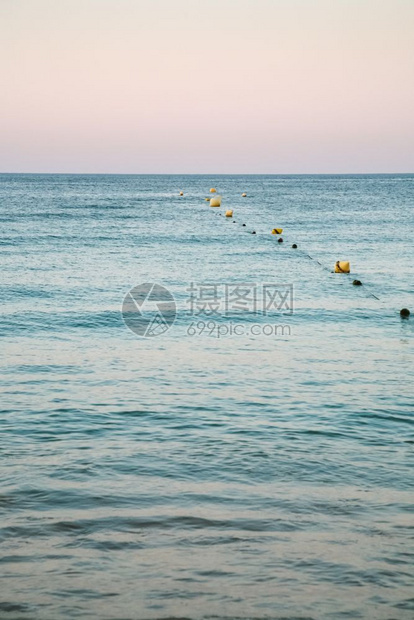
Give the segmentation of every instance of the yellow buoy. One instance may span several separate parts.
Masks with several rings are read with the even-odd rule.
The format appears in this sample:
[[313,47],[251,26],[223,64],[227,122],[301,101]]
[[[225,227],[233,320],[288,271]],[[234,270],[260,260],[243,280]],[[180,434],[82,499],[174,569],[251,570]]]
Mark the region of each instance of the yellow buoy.
[[210,193],[216,193],[216,189],[215,188],[211,188],[210,191]]
[[221,196],[216,196],[218,197],[211,198],[210,201],[210,206],[213,207],[220,207],[221,205]]
[[205,201],[209,202],[210,200],[210,198],[205,198]]
[[347,261],[337,261],[335,264],[335,270],[334,268],[335,273],[350,273],[350,263]]
[[230,218],[233,217],[233,210],[228,210],[225,212],[225,216]]
[[283,229],[281,228],[274,228],[273,230],[272,228],[272,233],[270,233],[274,235],[278,234],[282,234],[283,233]]
[[246,193],[242,193],[242,197],[246,197],[248,195]]
[[181,190],[180,195],[181,196],[185,195],[184,194]]

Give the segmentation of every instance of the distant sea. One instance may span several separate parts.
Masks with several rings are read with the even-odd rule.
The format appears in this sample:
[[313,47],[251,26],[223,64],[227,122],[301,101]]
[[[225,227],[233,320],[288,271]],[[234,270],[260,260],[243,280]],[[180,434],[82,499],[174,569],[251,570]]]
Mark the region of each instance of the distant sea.
[[[366,618],[378,620],[413,619],[413,355],[414,307],[413,282],[414,175],[263,176],[5,175],[0,175],[1,271],[0,562],[0,618],[13,620],[207,618],[301,619],[328,620]],[[164,285],[176,301],[175,324],[165,323],[161,302],[159,335],[140,337],[125,325],[120,309],[129,290],[144,283]],[[222,207],[214,210],[206,200],[213,186],[222,197]],[[336,260],[350,261],[351,275],[331,273]],[[398,315],[403,306],[412,310],[408,321]],[[141,313],[150,320],[155,311],[152,306]],[[283,227],[282,242],[270,232]],[[223,217],[229,207],[234,217]]]

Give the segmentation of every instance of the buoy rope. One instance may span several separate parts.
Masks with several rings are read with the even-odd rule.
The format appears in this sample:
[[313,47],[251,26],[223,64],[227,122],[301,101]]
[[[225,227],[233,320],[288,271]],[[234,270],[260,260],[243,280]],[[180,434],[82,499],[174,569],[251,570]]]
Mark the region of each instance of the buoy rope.
[[[313,257],[304,250],[302,250],[298,248],[298,254],[302,254],[311,260],[315,261],[322,269],[329,272],[330,273],[332,273],[332,270],[325,265],[324,265],[318,260]],[[367,297],[372,297],[377,300],[380,301],[380,299],[370,291],[366,290],[365,292]],[[274,241],[270,238],[266,238],[266,242],[272,242]],[[346,273],[341,269],[338,264],[341,273]],[[239,224],[240,227],[244,227],[243,224]],[[215,212],[221,215],[222,215],[219,211]],[[252,233],[252,231],[249,232]]]

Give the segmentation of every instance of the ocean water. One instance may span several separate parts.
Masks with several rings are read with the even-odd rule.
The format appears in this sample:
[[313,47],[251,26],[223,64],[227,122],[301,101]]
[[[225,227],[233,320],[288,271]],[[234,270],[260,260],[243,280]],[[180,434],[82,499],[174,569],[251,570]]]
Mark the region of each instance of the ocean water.
[[[412,244],[414,216],[414,175],[348,176],[196,176],[4,175],[0,175],[1,273],[0,554],[0,618],[10,619],[309,618],[320,620],[349,618],[408,619],[414,616],[413,579],[413,332],[414,310]],[[164,285],[176,299],[176,323],[155,336],[139,337],[126,326],[120,310],[126,293],[143,282]],[[223,198],[222,208],[214,210],[205,200],[214,186]],[[351,275],[331,273],[336,260],[350,260]],[[263,307],[264,286],[277,293],[278,304]],[[398,315],[403,306],[413,311],[408,321]],[[283,244],[270,230],[283,226]],[[154,318],[154,306],[146,307],[143,317]],[[234,218],[224,218],[225,207],[234,208]],[[357,277],[364,286],[351,285]]]

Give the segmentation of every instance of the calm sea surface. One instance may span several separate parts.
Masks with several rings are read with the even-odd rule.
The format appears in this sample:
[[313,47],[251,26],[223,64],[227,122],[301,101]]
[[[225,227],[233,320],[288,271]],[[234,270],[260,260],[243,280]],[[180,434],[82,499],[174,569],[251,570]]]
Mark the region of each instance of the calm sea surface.
[[[414,176],[192,176],[0,175],[1,333],[0,500],[0,619],[98,619],[213,618],[412,619],[414,615],[413,581],[413,348],[414,316],[413,273]],[[140,338],[127,328],[120,313],[124,296],[134,286],[146,282],[164,284],[178,303],[176,324],[159,336]],[[275,287],[280,304],[262,312],[263,284]],[[212,209],[204,199],[215,186],[224,199],[221,209]],[[352,275],[330,273],[337,259],[351,261]],[[283,244],[270,234],[272,227],[284,227]],[[293,307],[281,298],[293,286]],[[412,309],[409,321],[399,317],[402,306]],[[224,218],[225,207],[234,208],[234,218]],[[237,323],[242,334],[224,333]],[[250,295],[234,301],[244,286]]]

